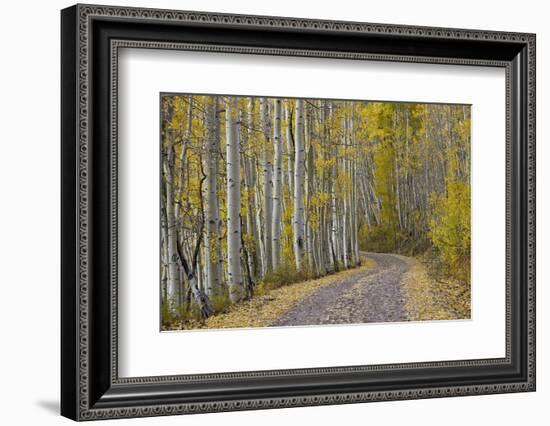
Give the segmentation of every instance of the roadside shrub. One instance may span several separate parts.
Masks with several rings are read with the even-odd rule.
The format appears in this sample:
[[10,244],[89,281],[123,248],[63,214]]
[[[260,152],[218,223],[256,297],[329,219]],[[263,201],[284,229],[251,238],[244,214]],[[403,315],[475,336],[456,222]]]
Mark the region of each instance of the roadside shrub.
[[219,313],[224,312],[231,303],[230,302],[228,294],[224,293],[221,294],[216,296],[213,296],[211,299],[212,304],[215,313]]
[[433,244],[435,257],[439,259],[441,273],[464,282],[470,282],[470,184],[459,182],[449,182],[447,186],[447,192],[438,196],[433,196],[432,201],[435,213],[430,223],[429,236]]
[[163,301],[161,304],[161,310],[160,308],[161,318],[161,325],[163,328],[166,327],[170,327],[173,323],[175,319],[169,308],[169,306],[167,302]]
[[264,277],[263,280],[257,288],[257,292],[261,291],[265,292],[277,288],[309,279],[309,271],[304,267],[301,271],[297,271],[294,264],[284,263],[277,269],[267,273]]

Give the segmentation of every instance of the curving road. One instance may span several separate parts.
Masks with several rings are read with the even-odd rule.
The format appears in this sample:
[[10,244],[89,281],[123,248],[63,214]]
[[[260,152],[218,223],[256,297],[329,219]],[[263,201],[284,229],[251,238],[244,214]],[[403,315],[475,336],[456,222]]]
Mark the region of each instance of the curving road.
[[366,271],[359,271],[354,275],[338,279],[332,284],[322,288],[300,303],[277,320],[270,326],[285,326],[387,322],[407,321],[405,306],[405,297],[401,282],[404,274],[409,270],[410,262],[407,257],[393,254],[371,253],[362,253],[376,262],[376,266]]

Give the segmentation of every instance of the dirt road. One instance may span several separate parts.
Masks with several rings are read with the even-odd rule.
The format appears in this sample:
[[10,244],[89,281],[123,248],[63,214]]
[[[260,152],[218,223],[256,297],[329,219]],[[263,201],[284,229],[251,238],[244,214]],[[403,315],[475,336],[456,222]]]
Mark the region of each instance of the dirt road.
[[407,257],[392,254],[372,253],[362,253],[376,262],[376,267],[341,279],[335,276],[335,283],[320,289],[298,304],[270,325],[276,326],[365,323],[407,321],[407,316],[405,305],[406,301],[402,281],[404,274],[409,270],[411,263]]

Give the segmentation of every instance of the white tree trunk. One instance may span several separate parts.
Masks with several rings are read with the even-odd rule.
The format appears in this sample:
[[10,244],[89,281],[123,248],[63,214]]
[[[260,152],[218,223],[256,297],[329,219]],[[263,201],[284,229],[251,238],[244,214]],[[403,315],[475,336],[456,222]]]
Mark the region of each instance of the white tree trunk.
[[344,198],[343,203],[342,229],[342,257],[344,268],[348,269],[348,244],[349,240],[348,237],[349,233],[348,212],[348,203],[347,198]]
[[[322,206],[322,214],[323,248],[322,254],[323,258],[323,264],[324,268],[330,271],[335,271],[336,267],[335,263],[336,259],[335,246],[332,233],[332,226],[333,222],[330,214],[332,203],[332,189],[334,178],[328,171],[323,174],[323,182],[322,190],[326,193],[331,193],[331,205]],[[331,116],[330,109],[330,103],[326,101],[322,101],[322,118],[320,127],[322,127],[321,136],[322,134],[322,145],[324,148],[324,161],[335,156],[331,146],[330,121]]]
[[272,230],[272,247],[273,269],[277,269],[280,264],[280,260],[281,246],[280,242],[281,232],[281,222],[282,200],[281,196],[282,180],[282,150],[281,127],[281,99],[274,99],[274,115],[273,119],[274,127],[274,131],[273,135],[274,141],[274,166],[273,207]]
[[[348,241],[349,243],[348,235],[349,231],[348,214],[348,191],[347,184],[342,194],[343,202],[342,229],[342,259],[344,266],[344,268],[348,269]],[[343,134],[342,143],[346,148],[348,145],[348,136],[347,119],[344,115],[342,122]],[[341,172],[343,175],[347,177],[348,170],[347,169],[347,165],[348,161],[346,157],[347,153],[344,153],[344,158],[342,159]]]
[[294,148],[291,135],[292,131],[292,127],[290,109],[287,102],[285,105],[286,135],[286,145],[288,156],[287,161],[288,175],[288,179],[289,191],[291,198],[294,193]]
[[316,275],[318,271],[315,260],[313,246],[313,229],[309,214],[311,206],[311,200],[314,183],[314,163],[315,151],[311,141],[312,125],[310,117],[306,109],[304,120],[304,133],[305,145],[307,149],[305,165],[305,182],[305,210],[306,214],[305,219],[305,228],[306,250],[309,271]]
[[[334,162],[332,169],[332,182],[330,183],[331,191],[331,241],[333,257],[334,267],[336,270],[338,267],[338,262],[341,260],[339,238],[338,239],[339,226],[337,212],[336,182],[337,176],[337,147],[331,146],[332,142],[331,134],[329,125],[328,136],[328,142],[331,147],[331,151]],[[333,112],[332,105],[329,101],[328,110],[328,118],[330,124],[332,121],[332,114]]]
[[176,221],[174,207],[175,202],[174,197],[174,175],[173,171],[174,167],[175,155],[173,144],[173,136],[169,135],[170,144],[167,148],[167,160],[164,165],[166,184],[166,207],[167,229],[168,261],[167,300],[168,298],[169,308],[172,313],[176,312],[178,301],[178,293],[180,285],[180,274],[177,249],[177,234]]
[[228,271],[229,299],[233,303],[237,302],[243,297],[243,287],[241,267],[241,254],[240,249],[241,245],[240,214],[240,171],[238,130],[236,122],[237,112],[237,98],[230,98],[227,104],[226,113],[226,152],[227,174],[227,237]]
[[253,242],[253,249],[251,255],[249,256],[250,262],[249,266],[254,280],[261,274],[262,268],[261,247],[260,238],[257,225],[257,217],[256,213],[258,210],[256,184],[257,183],[255,161],[252,150],[250,148],[253,144],[254,137],[253,122],[254,98],[250,98],[248,104],[246,114],[244,114],[244,119],[247,127],[246,138],[247,151],[243,150],[243,163],[245,183],[247,190],[247,201],[248,205],[246,221],[247,232],[251,234]]
[[353,147],[352,172],[352,222],[353,260],[354,266],[358,266],[360,262],[359,245],[358,241],[359,237],[358,216],[358,187],[357,158],[356,129],[355,131],[355,107],[352,103],[351,127],[351,143]]
[[[185,179],[186,158],[187,148],[189,146],[192,127],[193,111],[193,97],[189,95],[188,101],[187,124],[182,148],[180,152],[180,176],[179,185],[177,193],[177,198],[179,199],[182,197]],[[178,202],[175,206],[175,218],[178,224],[182,222],[180,210],[180,203]]]
[[264,263],[265,265],[264,274],[273,270],[272,259],[272,216],[273,212],[272,203],[272,168],[270,144],[270,130],[269,109],[268,100],[262,97],[260,107],[260,113],[265,141],[262,152],[264,203],[264,221],[263,225],[264,233]]
[[295,162],[294,169],[295,175],[294,184],[295,182],[293,217],[293,227],[294,247],[296,264],[296,268],[299,272],[302,268],[304,247],[303,204],[304,180],[304,131],[303,100],[299,99],[296,102],[296,121],[295,144]]
[[205,207],[206,233],[204,241],[206,274],[206,292],[209,297],[215,297],[221,294],[221,247],[219,239],[220,227],[220,216],[218,198],[218,185],[217,180],[219,165],[219,136],[218,111],[218,97],[216,96],[211,99],[206,101],[206,128],[205,171],[207,175],[206,184],[206,191],[207,193]]
[[167,302],[167,292],[168,270],[168,245],[167,236],[168,234],[167,230],[166,207],[166,202],[161,208],[161,248],[162,246],[161,255],[161,297],[163,302]]
[[[262,215],[263,211],[262,207],[261,192],[257,190],[254,193],[254,200],[257,206],[255,219],[256,221],[256,228],[258,232],[258,246],[260,262],[260,268],[261,274],[265,274],[267,268],[264,243],[265,236],[264,238],[265,232],[262,227],[263,219]],[[259,185],[259,181],[258,177],[260,173],[260,166],[255,160],[252,166],[252,170],[256,177],[255,181],[256,185]]]
[[[248,191],[248,210],[249,214],[247,220],[248,228],[252,234],[254,242],[254,272],[255,278],[261,275],[264,269],[263,262],[261,236],[261,204],[259,195],[259,191],[256,190],[258,182],[257,160],[253,153],[252,149],[245,157],[245,177],[249,180],[247,181]],[[254,124],[254,112],[255,98],[251,97],[248,103],[246,116],[247,128],[247,142],[249,147],[254,146],[255,137]]]
[[208,318],[213,312],[213,307],[209,298],[201,289],[197,277],[198,256],[201,244],[201,239],[199,238],[196,243],[190,262],[186,258],[180,242],[177,242],[177,258],[181,267],[182,275],[184,274],[189,284],[189,288],[193,296],[194,300],[199,308],[201,316],[204,319]]
[[354,266],[358,266],[360,264],[359,243],[358,211],[358,189],[356,184],[357,182],[357,164],[356,153],[354,150],[353,169],[353,176],[352,199],[352,206],[353,228],[352,230],[353,234],[353,244]]

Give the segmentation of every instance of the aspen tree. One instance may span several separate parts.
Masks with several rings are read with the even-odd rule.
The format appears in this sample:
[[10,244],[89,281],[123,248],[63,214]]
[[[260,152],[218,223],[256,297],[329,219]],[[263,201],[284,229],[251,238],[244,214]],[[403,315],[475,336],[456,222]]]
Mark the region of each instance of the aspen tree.
[[295,144],[295,155],[294,176],[295,188],[293,200],[294,207],[293,210],[293,233],[296,268],[299,272],[302,268],[304,246],[304,236],[303,217],[304,211],[303,204],[304,182],[304,131],[303,100],[299,99],[296,102],[296,121]]
[[204,243],[205,250],[206,286],[206,292],[211,297],[215,297],[220,295],[222,291],[221,280],[222,251],[219,239],[220,235],[220,215],[218,199],[218,185],[220,141],[218,115],[218,96],[211,99],[205,99],[206,128],[205,147],[205,173],[207,174],[206,185],[206,198],[205,207],[206,233]]
[[272,168],[270,140],[271,138],[269,112],[269,101],[265,98],[261,98],[260,103],[260,115],[261,125],[265,140],[262,152],[263,180],[264,204],[263,209],[264,217],[263,224],[264,236],[263,240],[264,250],[264,274],[273,270],[272,243],[272,214],[273,216],[272,195],[273,183],[272,178],[273,172]]
[[227,174],[227,254],[229,298],[232,303],[239,301],[243,295],[243,287],[241,267],[241,232],[240,209],[241,198],[240,183],[240,172],[238,128],[236,120],[238,113],[238,102],[237,98],[228,98],[225,116],[226,118],[226,152]]
[[279,267],[280,261],[281,214],[282,206],[281,192],[282,180],[282,150],[281,127],[281,100],[277,98],[273,102],[274,109],[273,122],[274,163],[273,172],[274,172],[273,187],[273,207],[272,230],[272,245],[273,267],[275,270]]
[[175,212],[174,207],[175,203],[174,178],[174,164],[175,160],[174,141],[173,134],[170,129],[167,129],[169,144],[167,148],[166,160],[164,165],[166,200],[167,241],[168,261],[167,297],[170,311],[175,314],[178,303],[178,293],[181,282],[177,251],[177,233]]

